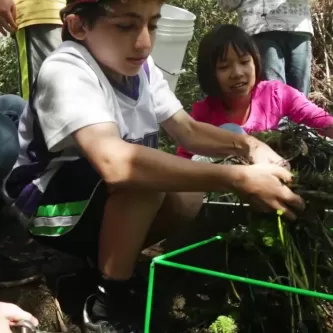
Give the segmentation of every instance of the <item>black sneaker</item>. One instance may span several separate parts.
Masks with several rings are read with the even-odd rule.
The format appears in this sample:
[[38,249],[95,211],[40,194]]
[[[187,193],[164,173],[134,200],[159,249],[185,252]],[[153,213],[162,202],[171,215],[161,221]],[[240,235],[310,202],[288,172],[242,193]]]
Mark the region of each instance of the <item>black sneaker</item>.
[[38,266],[32,261],[20,260],[19,258],[15,258],[10,256],[6,256],[0,253],[0,288],[6,288],[24,285],[35,281],[41,277]]
[[[83,313],[84,333],[143,333],[143,329],[138,326],[141,326],[137,324],[137,319],[132,317],[128,312],[129,308],[133,305],[130,304],[129,303],[127,309],[123,311],[118,311],[110,318],[106,321],[107,320],[101,320],[94,323],[91,318],[92,310],[94,303],[96,299],[95,295],[90,295],[87,299],[85,303]],[[143,316],[142,318],[142,328],[143,326]]]

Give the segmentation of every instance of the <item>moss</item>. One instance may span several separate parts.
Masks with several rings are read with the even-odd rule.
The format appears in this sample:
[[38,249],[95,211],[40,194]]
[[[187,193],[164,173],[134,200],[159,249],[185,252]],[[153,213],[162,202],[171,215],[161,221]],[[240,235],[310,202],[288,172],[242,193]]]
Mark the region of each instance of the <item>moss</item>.
[[229,316],[219,316],[215,322],[210,325],[208,332],[211,333],[236,333],[238,332],[238,328],[236,323],[234,319]]

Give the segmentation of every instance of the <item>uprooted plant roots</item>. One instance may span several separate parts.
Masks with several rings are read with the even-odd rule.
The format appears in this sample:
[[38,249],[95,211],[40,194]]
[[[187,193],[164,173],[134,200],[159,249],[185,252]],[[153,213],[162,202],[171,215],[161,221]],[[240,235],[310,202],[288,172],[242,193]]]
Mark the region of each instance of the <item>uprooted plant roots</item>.
[[[307,211],[295,222],[283,221],[279,223],[276,214],[268,215],[251,212],[244,215],[244,222],[235,221],[233,228],[224,235],[226,242],[226,260],[227,270],[235,274],[318,292],[333,294],[333,234],[327,224],[325,210],[333,206],[333,143],[320,136],[316,132],[301,126],[297,126],[280,132],[259,133],[256,137],[265,142],[289,162],[296,179],[290,187],[307,201]],[[295,333],[333,332],[333,303],[322,299],[305,296],[253,286],[231,283],[229,299],[234,306],[233,314],[237,314],[234,318],[238,320],[240,330],[245,332],[266,333],[281,331]],[[235,157],[229,157],[218,163],[247,164],[246,160]],[[219,196],[221,202],[227,198]],[[237,197],[229,197],[229,201]]]
[[[289,186],[296,192],[300,194],[304,199],[314,201],[326,208],[333,205],[333,141],[329,141],[325,138],[319,135],[315,131],[302,126],[294,126],[282,131],[273,131],[253,134],[259,139],[267,144],[282,157],[289,162],[292,171],[295,177],[295,182]],[[249,163],[246,159],[235,156],[230,156],[215,163],[224,164],[236,164],[243,165]],[[215,193],[210,195],[215,199],[219,198],[219,201],[233,201],[237,198],[228,194]]]
[[331,205],[333,206],[333,142],[319,135],[314,131],[302,126],[296,126],[281,132],[267,132],[258,134],[257,138],[266,143],[289,162],[292,170],[295,176],[295,183],[291,186],[293,190],[303,196],[306,200],[309,199],[317,201],[326,208]]

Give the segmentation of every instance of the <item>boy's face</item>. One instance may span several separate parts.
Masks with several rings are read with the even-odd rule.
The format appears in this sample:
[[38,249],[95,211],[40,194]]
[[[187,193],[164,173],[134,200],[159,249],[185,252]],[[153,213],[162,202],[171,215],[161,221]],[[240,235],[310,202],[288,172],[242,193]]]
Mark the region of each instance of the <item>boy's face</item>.
[[106,72],[110,70],[126,76],[132,76],[137,74],[140,68],[150,54],[154,45],[156,25],[160,15],[162,1],[154,0],[129,0],[124,3],[118,2],[112,5],[112,13],[108,16],[98,18],[97,22],[92,29],[85,28],[83,41],[92,54]]

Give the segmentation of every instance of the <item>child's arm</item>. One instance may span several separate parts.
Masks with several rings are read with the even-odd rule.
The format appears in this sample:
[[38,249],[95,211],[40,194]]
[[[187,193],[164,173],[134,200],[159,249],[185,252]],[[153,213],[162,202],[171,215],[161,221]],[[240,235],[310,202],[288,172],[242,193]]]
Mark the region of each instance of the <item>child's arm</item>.
[[283,209],[287,217],[297,218],[291,209],[304,210],[304,204],[301,198],[295,194],[286,186],[281,183],[292,182],[292,176],[287,170],[277,166],[266,164],[250,166],[223,165],[195,162],[165,153],[158,150],[126,142],[120,138],[116,124],[110,123],[97,124],[82,128],[72,134],[83,154],[100,175],[111,191],[118,188],[130,188],[161,192],[195,192],[230,191],[242,195],[259,209],[266,212],[279,209]]
[[[209,123],[208,118],[208,111],[206,102],[205,101],[200,101],[193,104],[192,108],[192,112],[189,114],[193,119],[197,121]],[[193,154],[184,148],[183,146],[179,145],[177,148],[177,156],[190,159],[192,158]]]
[[287,116],[291,120],[298,124],[300,123],[315,129],[319,129],[321,133],[329,137],[333,138],[333,118],[330,114],[307,99],[305,95],[297,90],[287,85],[281,83],[282,99],[282,112],[283,116]]
[[232,12],[236,10],[241,7],[244,1],[245,0],[218,0],[218,4],[223,11],[228,12]]

